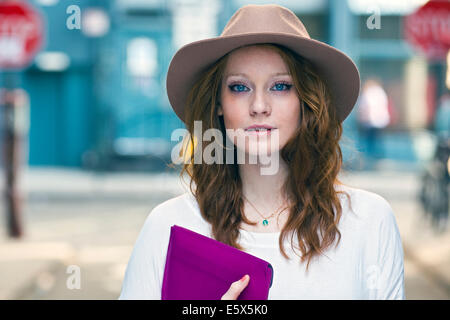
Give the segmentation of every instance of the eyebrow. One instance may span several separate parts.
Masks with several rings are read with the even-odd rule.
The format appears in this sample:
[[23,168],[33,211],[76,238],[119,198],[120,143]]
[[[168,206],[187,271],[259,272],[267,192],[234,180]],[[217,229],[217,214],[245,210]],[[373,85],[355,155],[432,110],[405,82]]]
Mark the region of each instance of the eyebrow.
[[[243,73],[233,73],[235,74],[230,74],[226,75],[225,79],[226,78],[233,76],[242,76],[248,78],[250,77],[247,74]],[[270,75],[272,76],[277,76],[286,75],[291,76],[291,74],[283,72],[280,72],[276,73]]]

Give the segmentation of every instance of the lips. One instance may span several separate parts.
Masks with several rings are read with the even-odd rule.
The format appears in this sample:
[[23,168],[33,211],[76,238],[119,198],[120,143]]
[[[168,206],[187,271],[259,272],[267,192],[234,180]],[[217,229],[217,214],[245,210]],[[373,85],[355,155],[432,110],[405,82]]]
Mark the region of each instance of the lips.
[[251,126],[250,126],[245,129],[245,131],[251,131],[249,132],[256,131],[269,131],[277,128],[267,124],[256,124]]
[[255,124],[245,128],[245,132],[249,133],[250,134],[270,134],[273,130],[277,129],[276,128],[270,125],[264,124]]

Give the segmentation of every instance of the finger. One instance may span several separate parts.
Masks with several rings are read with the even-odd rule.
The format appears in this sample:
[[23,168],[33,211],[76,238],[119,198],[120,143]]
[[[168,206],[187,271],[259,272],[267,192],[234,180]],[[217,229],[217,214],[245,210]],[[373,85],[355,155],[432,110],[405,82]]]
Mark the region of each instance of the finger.
[[237,300],[241,292],[245,289],[249,282],[249,275],[246,275],[239,280],[232,283],[228,291],[222,296],[221,300]]
[[222,300],[236,300],[239,296],[240,294],[245,288],[248,284],[249,280],[249,277],[250,276],[246,275],[239,280],[232,283],[228,291],[222,296]]

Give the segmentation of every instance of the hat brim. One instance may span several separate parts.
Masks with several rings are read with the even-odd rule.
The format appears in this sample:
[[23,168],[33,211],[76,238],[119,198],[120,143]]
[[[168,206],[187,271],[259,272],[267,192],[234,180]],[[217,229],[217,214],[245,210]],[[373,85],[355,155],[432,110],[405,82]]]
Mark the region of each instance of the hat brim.
[[185,102],[189,91],[203,71],[223,56],[234,49],[245,45],[261,43],[274,43],[282,45],[294,51],[311,62],[315,67],[319,75],[326,83],[332,98],[331,107],[336,108],[340,122],[344,121],[354,107],[360,91],[360,74],[354,62],[344,52],[317,40],[281,33],[249,33],[232,36],[223,36],[196,41],[185,45],[178,50],[171,60],[167,74],[166,85],[169,102],[179,118],[184,122],[184,112]]

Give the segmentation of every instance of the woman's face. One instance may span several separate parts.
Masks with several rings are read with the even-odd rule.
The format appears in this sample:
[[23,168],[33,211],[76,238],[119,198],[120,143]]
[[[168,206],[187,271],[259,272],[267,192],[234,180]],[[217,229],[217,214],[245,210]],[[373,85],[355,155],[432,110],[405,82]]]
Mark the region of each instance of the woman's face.
[[[218,114],[223,116],[225,126],[227,130],[227,136],[230,137],[228,130],[232,129],[237,139],[231,139],[238,149],[244,150],[246,154],[267,154],[281,150],[298,127],[300,112],[300,101],[294,86],[287,66],[277,52],[268,48],[249,46],[234,51],[229,57],[222,82],[220,101],[218,108]],[[268,125],[275,128],[268,133],[247,131],[249,126],[262,124]]]

